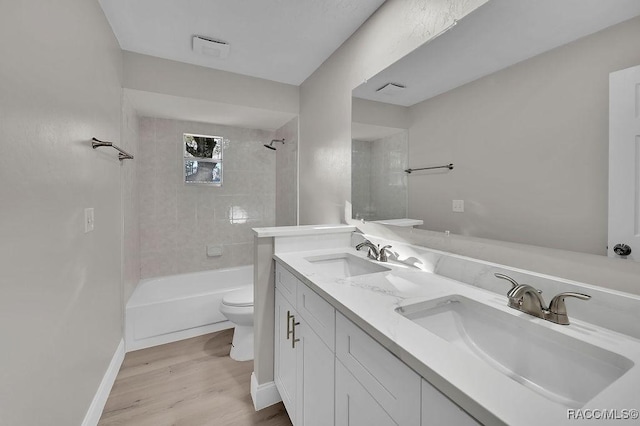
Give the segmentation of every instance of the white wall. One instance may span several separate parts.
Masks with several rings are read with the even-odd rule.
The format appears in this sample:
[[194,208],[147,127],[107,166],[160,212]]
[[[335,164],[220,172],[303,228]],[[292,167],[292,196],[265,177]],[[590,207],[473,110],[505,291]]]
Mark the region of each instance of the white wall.
[[[274,138],[275,132],[175,120],[141,117],[139,121],[138,192],[140,196],[140,241],[141,277],[146,278],[252,264],[253,227],[275,226],[276,159],[274,153],[262,146]],[[183,170],[183,133],[222,136],[225,140],[223,155],[223,185],[219,187],[184,183]],[[223,256],[207,257],[206,245],[222,245]]]
[[[609,72],[640,64],[640,18],[635,18],[523,62],[411,107],[410,148],[410,167],[455,163],[455,169],[449,173],[427,174],[412,174],[409,179],[409,217],[424,220],[424,228],[436,231],[448,230],[457,234],[605,255],[607,242],[608,172],[608,132]],[[465,213],[452,213],[452,199],[465,200]]]
[[[121,285],[121,165],[114,150],[105,148],[93,150],[89,142],[93,136],[115,142],[120,140],[122,54],[97,1],[62,0],[55,2],[29,1],[0,1],[0,182],[0,325],[0,425],[80,425],[122,336]],[[95,232],[84,234],[84,210],[87,206],[95,208]]]
[[300,86],[300,224],[340,222],[343,216],[345,201],[350,200],[351,164],[351,91],[362,82],[413,50],[451,25],[454,20],[460,19],[487,1],[483,0],[432,1],[422,0],[388,0],[335,52]]
[[124,56],[124,78],[123,87],[130,89],[196,99],[239,105],[266,110],[292,113],[297,115],[299,108],[299,88],[296,86],[218,70],[125,51]]
[[356,98],[352,98],[352,121],[355,123],[360,123],[388,127],[404,129],[408,128],[410,124],[409,107],[400,106],[386,103]]

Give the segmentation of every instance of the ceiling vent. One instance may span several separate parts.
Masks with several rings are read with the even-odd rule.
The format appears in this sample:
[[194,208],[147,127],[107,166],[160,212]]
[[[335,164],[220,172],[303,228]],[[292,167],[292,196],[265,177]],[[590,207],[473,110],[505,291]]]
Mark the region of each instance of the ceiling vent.
[[196,35],[197,36],[193,36],[193,51],[202,55],[210,57],[219,59],[223,59],[227,58],[230,49],[230,45],[226,42]]
[[377,94],[390,95],[395,95],[401,93],[406,87],[402,85],[394,83],[388,83],[376,90]]

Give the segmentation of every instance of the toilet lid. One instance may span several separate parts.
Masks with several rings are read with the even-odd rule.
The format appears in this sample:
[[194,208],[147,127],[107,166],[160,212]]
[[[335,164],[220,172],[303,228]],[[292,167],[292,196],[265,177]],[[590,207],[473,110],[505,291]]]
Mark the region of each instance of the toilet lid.
[[228,306],[237,306],[241,307],[248,306],[253,306],[254,302],[253,295],[253,286],[247,288],[239,290],[232,291],[223,296],[222,303]]

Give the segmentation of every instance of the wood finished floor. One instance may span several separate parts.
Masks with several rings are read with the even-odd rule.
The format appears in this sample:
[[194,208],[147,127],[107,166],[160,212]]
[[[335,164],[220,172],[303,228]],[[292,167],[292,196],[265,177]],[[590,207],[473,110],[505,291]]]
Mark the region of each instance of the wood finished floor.
[[128,353],[119,372],[99,422],[100,426],[116,425],[155,426],[175,425],[194,426],[206,425],[237,426],[292,426],[281,402],[255,413],[250,395],[250,376],[253,369],[253,361],[237,362],[229,358],[233,330],[223,331],[164,345]]

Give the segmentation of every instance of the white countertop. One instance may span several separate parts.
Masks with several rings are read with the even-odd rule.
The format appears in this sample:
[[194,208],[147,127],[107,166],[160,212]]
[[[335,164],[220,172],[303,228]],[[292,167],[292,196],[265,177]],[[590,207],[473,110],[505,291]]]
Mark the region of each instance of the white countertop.
[[[350,247],[275,254],[275,258],[302,281],[456,403],[484,424],[529,425],[549,425],[576,424],[576,420],[568,419],[567,407],[544,397],[494,369],[487,364],[418,325],[396,312],[396,308],[407,304],[455,294],[483,303],[510,315],[524,317],[528,320],[566,335],[619,354],[633,361],[635,365],[621,377],[586,404],[582,409],[640,409],[640,340],[577,320],[569,326],[562,326],[530,316],[507,307],[506,297],[441,276],[412,268],[402,264],[384,263],[390,271],[339,279],[323,275],[319,266],[306,261],[306,257],[345,252],[364,258],[365,254]],[[640,424],[637,420],[611,420],[611,424]],[[602,424],[608,421],[587,421],[592,424]]]
[[256,236],[261,238],[264,237],[295,236],[316,235],[338,233],[343,232],[348,233],[353,232],[357,229],[355,226],[342,224],[327,224],[325,225],[314,225],[292,226],[269,227],[257,228],[253,228],[253,231]]

